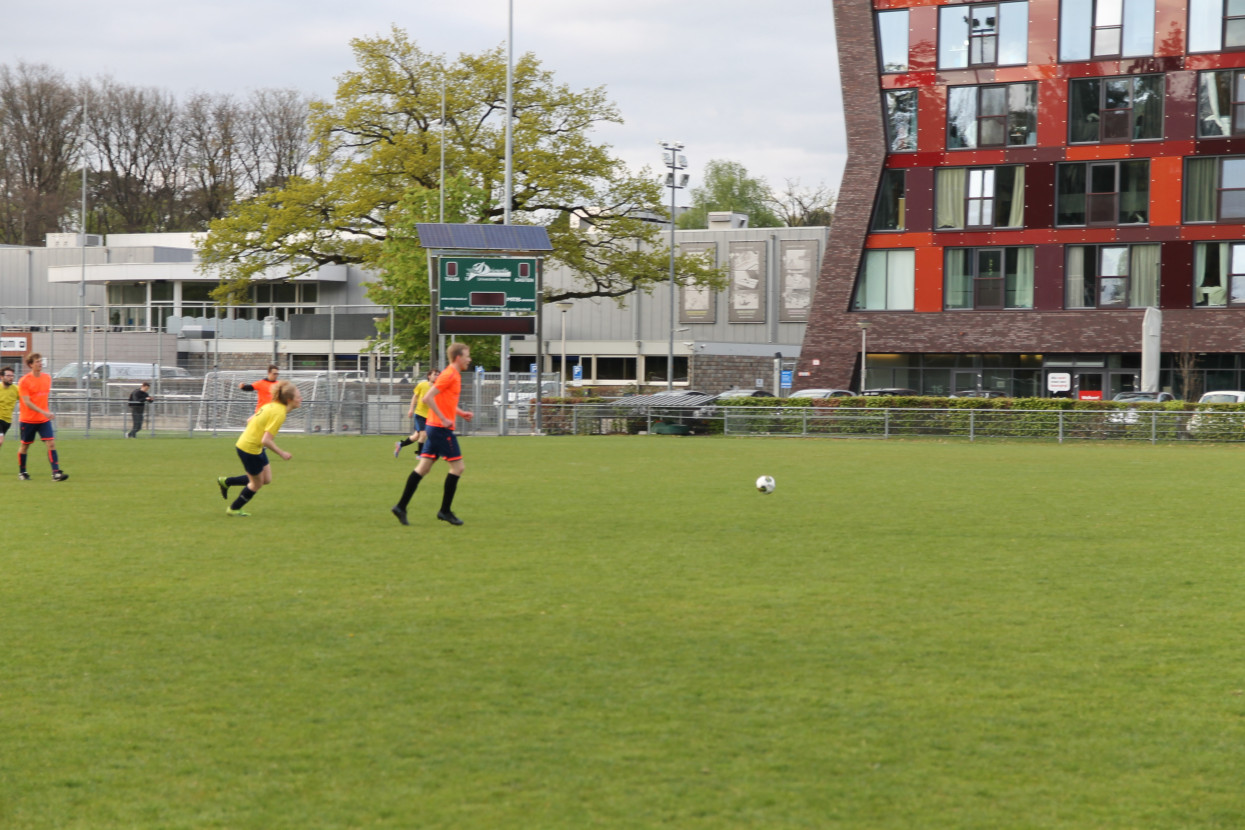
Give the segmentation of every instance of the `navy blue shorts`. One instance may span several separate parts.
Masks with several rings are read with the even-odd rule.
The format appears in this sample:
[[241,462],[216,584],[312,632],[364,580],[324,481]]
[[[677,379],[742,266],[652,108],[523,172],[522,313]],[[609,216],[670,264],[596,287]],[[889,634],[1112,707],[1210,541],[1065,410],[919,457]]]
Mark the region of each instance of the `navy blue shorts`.
[[417,432],[422,432],[426,430],[426,416],[416,414],[412,417],[414,418],[415,430]]
[[11,422],[6,420],[0,419],[0,435],[7,434],[8,431],[11,425]]
[[442,427],[428,425],[427,430],[427,437],[420,454],[421,458],[443,458],[448,461],[459,460],[462,456],[454,430]]
[[41,423],[34,423],[20,422],[20,439],[22,444],[32,444],[37,436],[43,440],[49,440],[53,439],[54,435],[52,424],[49,420]]
[[261,475],[264,469],[269,465],[269,461],[264,450],[257,454],[247,453],[240,448],[236,448],[237,453],[242,462],[244,469],[248,474],[256,476]]

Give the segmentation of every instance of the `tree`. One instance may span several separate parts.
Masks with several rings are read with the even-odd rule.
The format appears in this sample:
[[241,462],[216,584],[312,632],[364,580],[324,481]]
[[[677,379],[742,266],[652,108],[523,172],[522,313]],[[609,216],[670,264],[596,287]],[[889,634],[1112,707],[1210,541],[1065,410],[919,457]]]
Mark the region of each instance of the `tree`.
[[[214,222],[200,252],[206,266],[220,269],[226,279],[215,295],[224,302],[246,297],[249,278],[271,266],[287,266],[295,276],[324,264],[349,263],[376,270],[403,197],[411,190],[438,191],[443,140],[447,178],[460,178],[487,198],[464,202],[463,222],[500,223],[504,214],[505,55],[500,48],[450,61],[423,51],[397,26],[387,36],[351,41],[358,67],[340,78],[334,102],[313,104],[310,124],[311,172],[236,205],[228,217]],[[577,92],[557,82],[529,53],[515,64],[511,223],[546,226],[554,249],[548,260],[571,267],[579,282],[564,290],[546,292],[545,302],[572,297],[620,297],[664,282],[669,254],[661,249],[660,227],[648,219],[662,213],[660,186],[648,170],[632,176],[606,145],[594,143],[588,134],[597,123],[622,121],[600,87]],[[682,258],[681,279],[720,285],[724,278],[697,258]],[[441,121],[441,89],[445,89],[447,118]]]
[[749,215],[749,227],[782,227],[782,221],[773,211],[771,206],[773,199],[768,185],[764,179],[750,176],[746,168],[740,163],[726,160],[711,160],[706,165],[701,185],[691,190],[692,202],[690,208],[678,217],[678,227],[688,229],[708,227],[708,213],[712,211],[730,211]]
[[58,231],[66,224],[74,205],[73,190],[70,180],[73,166],[80,163],[81,97],[61,74],[44,65],[23,64],[13,69],[0,65],[0,243],[27,245],[41,244],[46,233]]
[[827,227],[832,224],[834,215],[835,193],[823,184],[814,189],[802,188],[797,181],[787,180],[785,191],[772,197],[772,204],[774,209],[787,227]]

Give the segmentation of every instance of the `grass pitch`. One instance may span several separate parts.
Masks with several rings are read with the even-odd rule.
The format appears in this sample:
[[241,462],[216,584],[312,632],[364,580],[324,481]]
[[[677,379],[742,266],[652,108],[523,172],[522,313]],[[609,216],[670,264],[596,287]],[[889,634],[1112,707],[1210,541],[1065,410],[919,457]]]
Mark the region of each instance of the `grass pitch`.
[[[444,464],[421,487],[404,528],[388,513],[413,462],[392,460],[390,439],[281,437],[294,461],[274,461],[275,483],[251,502],[251,519],[227,519],[214,478],[239,471],[231,439],[64,440],[59,448],[71,481],[51,483],[45,457],[32,455],[30,483],[3,476],[6,533],[0,556],[0,828],[730,828],[1238,828],[1245,825],[1245,614],[1240,495],[1245,453],[1240,447],[994,444],[651,437],[466,439],[467,470],[454,507],[465,527],[436,522]],[[762,472],[776,476],[777,493],[761,496],[752,483]],[[11,440],[0,451],[0,462],[16,473]]]

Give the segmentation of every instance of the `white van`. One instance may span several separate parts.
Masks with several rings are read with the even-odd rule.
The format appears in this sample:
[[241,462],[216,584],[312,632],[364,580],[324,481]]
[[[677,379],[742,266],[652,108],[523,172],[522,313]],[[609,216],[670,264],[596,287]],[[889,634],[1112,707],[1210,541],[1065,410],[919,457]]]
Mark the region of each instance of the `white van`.
[[1200,405],[1207,404],[1245,404],[1245,391],[1233,390],[1220,390],[1205,393],[1199,398],[1197,411],[1190,419],[1187,426],[1189,432],[1203,438],[1234,433],[1240,429],[1244,417],[1241,413],[1208,411]]
[[[185,368],[171,366],[157,366],[153,363],[117,362],[110,361],[89,363],[88,377],[93,380],[128,381],[155,380],[157,367],[160,379],[185,378],[191,377]],[[79,364],[75,362],[65,365],[54,377],[58,379],[76,379],[79,374]]]

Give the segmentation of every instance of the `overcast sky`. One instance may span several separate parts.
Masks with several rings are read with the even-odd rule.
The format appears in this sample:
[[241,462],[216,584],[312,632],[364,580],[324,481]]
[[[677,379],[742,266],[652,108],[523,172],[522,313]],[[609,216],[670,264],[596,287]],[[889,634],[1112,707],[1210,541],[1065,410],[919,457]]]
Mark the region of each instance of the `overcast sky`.
[[[831,0],[685,0],[681,4],[654,0],[514,0],[515,54],[532,51],[559,81],[575,88],[604,86],[627,123],[597,132],[635,170],[660,164],[659,139],[684,141],[694,187],[705,162],[714,158],[736,161],[777,188],[790,178],[809,188],[824,184],[837,189],[845,154]],[[336,76],[354,67],[349,39],[386,34],[393,23],[402,27],[424,50],[448,55],[476,53],[506,42],[509,0],[370,0],[358,3],[322,0],[109,0],[8,4],[0,31],[0,62],[46,63],[73,79],[106,75],[128,84],[160,87],[179,95],[193,91],[245,94],[256,87],[290,87],[324,99],[333,96]]]

